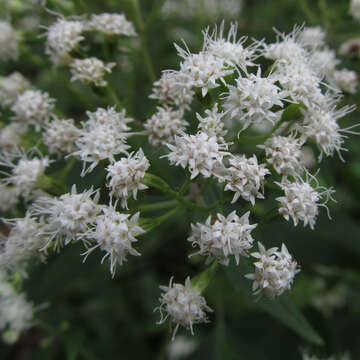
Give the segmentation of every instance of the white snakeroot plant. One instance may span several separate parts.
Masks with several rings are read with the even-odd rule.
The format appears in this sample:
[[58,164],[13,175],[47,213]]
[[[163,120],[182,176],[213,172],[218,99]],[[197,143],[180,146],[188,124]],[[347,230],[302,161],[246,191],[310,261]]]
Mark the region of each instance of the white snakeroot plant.
[[[326,204],[329,199],[333,200],[330,195],[335,191],[319,185],[315,177],[311,175],[307,174],[307,180],[305,181],[300,178],[293,182],[286,180],[281,183],[276,183],[284,192],[285,196],[276,198],[276,200],[280,202],[279,212],[288,222],[290,218],[293,220],[295,227],[301,220],[305,226],[309,225],[311,229],[314,229],[317,216],[319,212],[318,207],[320,206],[324,207],[328,210]],[[309,179],[316,181],[316,187],[314,187],[310,184]]]
[[273,136],[265,141],[264,145],[258,145],[258,147],[265,150],[265,154],[267,158],[267,162],[272,165],[277,173],[284,176],[302,174],[304,166],[302,162],[303,154],[301,150],[303,143],[300,139],[298,139],[294,136],[290,136],[286,137],[282,136]]
[[81,193],[77,193],[76,186],[73,185],[70,193],[66,193],[58,197],[42,197],[36,200],[32,206],[31,211],[34,215],[44,218],[48,227],[48,243],[55,239],[55,246],[58,250],[63,244],[68,245],[71,241],[75,241],[82,238],[83,234],[88,231],[88,226],[95,223],[101,208],[98,202],[100,194],[97,190],[90,189]]
[[19,45],[20,37],[8,21],[0,21],[0,59],[5,60],[17,60],[19,53]]
[[102,61],[94,57],[83,59],[75,59],[70,65],[70,69],[72,76],[70,81],[75,81],[77,80],[85,84],[92,83],[97,86],[102,87],[107,86],[107,82],[104,79],[106,73],[111,73],[112,69],[116,64],[114,63],[110,63],[106,64]]
[[26,132],[27,128],[27,126],[21,123],[13,122],[12,122],[0,129],[0,148],[3,150],[9,150],[17,147],[20,146],[22,136]]
[[313,27],[304,27],[298,36],[298,40],[301,45],[310,50],[322,47],[325,43],[326,35],[325,31],[319,26],[315,26]]
[[34,125],[35,128],[38,132],[44,124],[48,121],[51,115],[54,108],[54,104],[55,100],[49,96],[48,92],[42,92],[39,90],[27,90],[19,95],[16,100],[11,109],[14,113],[14,119],[27,125],[30,124]]
[[42,137],[44,143],[48,148],[50,153],[54,154],[58,154],[59,156],[69,154],[76,150],[75,141],[80,134],[79,129],[75,125],[73,119],[59,119],[55,117],[50,122],[45,125],[45,130]]
[[225,191],[229,190],[235,192],[232,202],[233,204],[241,197],[246,201],[250,201],[253,206],[256,198],[264,199],[264,196],[262,192],[266,174],[271,174],[264,164],[259,164],[255,153],[252,157],[248,158],[244,155],[232,155],[229,159],[230,166],[226,169],[226,174],[224,178],[226,182]]
[[110,195],[117,199],[121,199],[121,205],[123,208],[127,208],[127,199],[132,195],[136,201],[137,195],[137,191],[149,188],[141,182],[144,177],[146,172],[150,165],[141,148],[136,153],[132,153],[107,167],[107,172],[108,186],[110,189]]
[[314,51],[311,55],[309,60],[310,62],[310,66],[321,76],[325,76],[328,78],[335,71],[336,67],[340,62],[336,57],[335,51],[327,47],[323,49]]
[[165,145],[168,143],[173,143],[176,135],[181,135],[185,130],[188,125],[188,123],[183,117],[184,114],[182,110],[175,110],[171,108],[166,106],[167,107],[157,107],[157,111],[145,122],[144,126],[149,135],[149,141],[152,145],[156,146]]
[[117,265],[122,265],[127,259],[127,255],[140,256],[141,254],[132,247],[133,243],[137,241],[136,236],[143,234],[145,232],[141,227],[137,225],[139,219],[140,213],[137,213],[130,217],[130,215],[117,212],[113,206],[107,206],[103,205],[101,208],[101,215],[98,215],[93,228],[89,229],[84,235],[91,245],[95,241],[96,245],[90,247],[83,255],[85,255],[84,262],[88,255],[97,248],[99,248],[106,253],[102,259],[102,263],[106,258],[110,258],[110,272],[114,278]]
[[198,114],[196,114],[199,123],[198,127],[200,131],[207,133],[210,137],[217,137],[219,142],[225,142],[224,138],[227,134],[227,130],[225,129],[224,116],[226,115],[224,111],[219,111],[219,106],[216,102],[211,110],[205,110],[205,117],[202,117]]
[[332,84],[348,93],[355,94],[357,90],[358,84],[358,77],[355,71],[352,71],[347,69],[343,69],[341,70],[337,70],[333,72],[331,77],[330,80]]
[[199,132],[195,135],[184,134],[181,136],[175,136],[175,144],[166,144],[170,150],[170,153],[166,156],[171,164],[185,168],[188,167],[192,180],[200,174],[207,178],[213,175],[216,168],[222,165],[223,157],[228,154],[226,144],[219,144],[215,136],[210,136],[203,132]]
[[3,213],[14,210],[16,206],[19,201],[19,193],[16,187],[14,186],[8,186],[4,184],[0,183],[0,211]]
[[276,247],[266,250],[264,246],[259,242],[258,243],[259,252],[251,253],[251,255],[258,260],[254,263],[255,269],[254,273],[245,275],[245,277],[253,281],[253,289],[254,295],[259,294],[263,294],[273,298],[280,295],[285,291],[290,290],[292,284],[294,280],[295,275],[300,271],[296,262],[292,257],[283,243],[280,251]]
[[160,289],[164,292],[159,299],[161,305],[154,310],[159,310],[161,318],[158,323],[162,325],[169,317],[170,325],[174,322],[175,326],[172,336],[172,340],[174,340],[177,332],[180,325],[190,329],[192,335],[194,334],[193,329],[193,324],[208,322],[207,312],[212,312],[212,309],[207,306],[205,299],[196,288],[192,287],[190,277],[187,277],[185,281],[185,285],[178,283],[173,283],[173,277],[169,281],[169,286],[160,286]]
[[16,100],[18,95],[22,94],[26,90],[30,89],[30,83],[20,72],[14,72],[9,75],[1,79],[0,88],[0,102],[3,107],[7,107],[12,105]]
[[51,61],[57,66],[62,65],[66,65],[71,63],[72,59],[69,53],[77,47],[80,42],[85,38],[81,35],[84,30],[84,23],[80,21],[74,21],[66,20],[62,18],[58,18],[47,30],[46,36],[47,36],[45,47],[45,53],[50,56]]
[[125,15],[120,13],[104,13],[100,14],[93,14],[90,19],[86,24],[86,30],[94,30],[99,31],[107,35],[116,35],[135,36],[137,35],[134,27],[132,23],[126,19]]
[[240,255],[248,257],[248,251],[252,246],[254,241],[251,235],[251,231],[256,228],[257,224],[249,224],[249,218],[250,212],[245,213],[242,217],[237,216],[236,211],[232,211],[227,217],[219,213],[214,217],[209,216],[205,224],[198,223],[195,225],[191,224],[192,234],[187,240],[191,242],[193,247],[199,247],[200,250],[190,256],[199,254],[208,256],[209,260],[213,258],[223,265],[228,265],[230,260],[230,255],[235,257],[236,264],[239,264]]
[[278,80],[276,76],[270,75],[266,77],[261,77],[261,68],[259,67],[256,74],[248,74],[243,78],[239,73],[239,76],[236,80],[236,86],[228,85],[229,92],[224,95],[225,99],[224,108],[229,114],[231,118],[236,118],[243,123],[243,130],[250,126],[253,122],[261,122],[265,119],[273,123],[278,119],[278,115],[272,109],[275,105],[281,108],[284,106],[283,101],[287,95],[287,93],[281,90],[280,87],[275,84]]

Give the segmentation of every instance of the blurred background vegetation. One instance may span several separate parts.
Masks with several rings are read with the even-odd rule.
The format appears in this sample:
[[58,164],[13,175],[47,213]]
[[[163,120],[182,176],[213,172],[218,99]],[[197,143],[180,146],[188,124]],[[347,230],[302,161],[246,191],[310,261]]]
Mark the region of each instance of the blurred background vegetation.
[[[336,158],[322,160],[320,177],[322,185],[335,187],[337,203],[330,204],[332,220],[328,219],[324,210],[314,231],[280,221],[267,225],[255,233],[254,238],[269,246],[285,242],[301,266],[301,270],[289,295],[293,306],[299,308],[312,327],[302,323],[294,309],[274,310],[273,305],[251,298],[248,284],[232,271],[233,267],[218,272],[205,294],[208,304],[216,310],[210,317],[211,323],[196,327],[194,338],[182,329],[180,338],[190,354],[183,358],[225,360],[235,359],[256,360],[301,359],[303,349],[322,358],[347,352],[353,360],[360,358],[360,138],[353,136],[346,141],[345,163]],[[93,254],[84,265],[79,254],[83,248],[75,244],[50,257],[46,264],[34,264],[23,286],[28,298],[38,306],[35,325],[12,346],[0,343],[1,360],[112,359],[178,359],[174,351],[170,357],[168,347],[170,338],[167,324],[158,326],[159,313],[153,313],[160,295],[159,284],[165,285],[173,274],[179,283],[188,275],[193,276],[204,268],[203,260],[195,258],[187,260],[192,247],[186,240],[192,222],[202,219],[201,214],[184,213],[145,235],[139,243],[143,257],[130,259],[112,280],[108,270],[108,264],[100,265],[101,254]],[[38,24],[49,25],[55,20],[33,1],[10,1],[13,25],[25,33],[19,61],[0,64],[0,75],[4,76],[14,71],[20,71],[38,87],[56,98],[59,112],[78,121],[83,120],[85,110],[108,105],[92,87],[69,83],[69,71],[65,68],[54,69],[44,53],[44,38],[39,38]],[[275,41],[274,27],[283,32],[290,32],[295,24],[320,25],[327,31],[327,44],[336,50],[346,40],[360,36],[360,23],[349,16],[349,0],[244,0],[241,14],[227,19],[239,21],[239,36]],[[173,44],[184,38],[192,51],[200,51],[202,38],[201,31],[205,26],[219,23],[222,19],[167,17],[159,13],[147,27],[146,40],[157,79],[163,69],[178,69],[179,61]],[[110,81],[130,115],[140,121],[146,120],[154,111],[155,103],[148,98],[152,85],[138,50],[127,50],[138,45],[134,43],[110,42],[109,52],[120,65],[113,72]],[[48,0],[47,7],[66,16],[106,12],[123,12],[136,23],[136,19],[128,0]],[[152,164],[152,171],[162,175],[175,187],[182,183],[185,173],[174,166],[169,172],[166,159],[158,160],[163,151],[152,148],[145,139],[136,139],[132,145],[143,147]],[[100,166],[78,184],[79,190],[104,184],[104,171]],[[345,95],[344,102],[358,103],[358,109],[347,117],[342,126],[359,122],[360,91],[352,95]],[[342,66],[360,73],[360,61],[357,56],[340,56]],[[140,4],[145,21],[160,1],[144,0]],[[141,194],[137,205],[157,201],[157,192]],[[88,50],[89,55],[103,54],[102,45],[93,40]],[[80,162],[68,177],[68,186],[78,179],[81,168]],[[265,211],[261,204],[253,210],[256,217],[260,217]],[[282,319],[282,310],[293,315],[292,319]],[[217,189],[211,187],[208,192],[209,202]],[[158,213],[143,211],[146,217],[155,217]],[[226,206],[225,211],[233,210],[236,206]],[[245,262],[241,271],[247,271]],[[9,116],[4,110],[2,117]]]

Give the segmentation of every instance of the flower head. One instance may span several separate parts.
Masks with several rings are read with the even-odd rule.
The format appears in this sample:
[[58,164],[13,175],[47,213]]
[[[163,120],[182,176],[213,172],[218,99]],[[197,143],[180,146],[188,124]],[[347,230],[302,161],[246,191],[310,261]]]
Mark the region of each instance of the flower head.
[[10,59],[15,60],[18,58],[19,50],[19,42],[20,38],[9,22],[5,21],[0,21],[0,59],[6,60]]
[[11,106],[16,100],[18,95],[22,94],[26,90],[30,89],[30,84],[28,80],[24,76],[18,72],[13,72],[13,73],[5,77],[1,80],[0,89],[0,102],[3,107]]
[[137,35],[134,27],[132,23],[126,19],[125,14],[109,13],[104,13],[100,14],[93,14],[90,21],[86,25],[87,30],[96,30],[102,32],[107,35],[116,35],[135,36]]

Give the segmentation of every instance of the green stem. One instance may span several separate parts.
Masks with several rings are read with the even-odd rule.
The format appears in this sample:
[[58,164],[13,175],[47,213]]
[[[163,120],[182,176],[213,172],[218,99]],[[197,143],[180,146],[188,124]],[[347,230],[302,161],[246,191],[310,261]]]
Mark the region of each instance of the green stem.
[[105,92],[110,102],[111,102],[119,109],[123,108],[123,106],[116,93],[112,87],[108,84],[105,88]]
[[153,7],[151,13],[146,22],[145,27],[148,28],[157,16],[160,11],[162,8],[166,0],[157,0],[157,1]]
[[308,0],[299,0],[299,4],[305,16],[308,23],[311,24],[316,24],[317,22],[317,18],[313,13],[307,1]]

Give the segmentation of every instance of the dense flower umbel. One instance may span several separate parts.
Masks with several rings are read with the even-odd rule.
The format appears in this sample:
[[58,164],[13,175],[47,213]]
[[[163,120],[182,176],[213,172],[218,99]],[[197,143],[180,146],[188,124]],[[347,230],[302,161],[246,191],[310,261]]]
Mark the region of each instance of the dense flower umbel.
[[226,217],[218,213],[214,219],[210,215],[204,224],[198,223],[195,225],[191,224],[192,234],[188,239],[188,241],[192,242],[193,247],[197,246],[201,249],[193,255],[199,254],[206,255],[210,258],[214,258],[224,265],[229,265],[229,256],[234,256],[237,264],[239,263],[239,255],[248,256],[248,249],[252,248],[253,239],[251,235],[251,231],[256,228],[257,224],[249,225],[249,218],[250,212],[245,213],[241,218],[237,217],[235,210]]
[[205,177],[209,177],[213,175],[215,170],[222,162],[223,157],[228,153],[222,150],[227,150],[227,144],[218,144],[216,136],[210,136],[203,132],[199,132],[195,135],[184,134],[181,136],[175,136],[175,145],[167,144],[167,145],[171,152],[167,156],[171,164],[179,165],[184,168],[188,167],[191,174],[191,180],[200,174]]
[[147,189],[147,186],[141,183],[150,164],[143,152],[140,148],[136,154],[132,153],[107,167],[108,174],[106,179],[110,179],[108,185],[111,190],[110,195],[116,198],[121,198],[121,206],[127,208],[127,199],[132,195],[136,201],[137,191]]
[[270,173],[264,164],[258,164],[256,155],[254,155],[248,159],[243,155],[235,155],[229,158],[230,167],[226,169],[226,173],[225,177],[226,185],[224,191],[229,190],[235,192],[232,203],[236,202],[241,197],[245,200],[251,202],[254,206],[256,198],[264,199],[264,195],[260,191],[264,184],[264,179],[266,175]]
[[11,109],[15,114],[14,119],[21,122],[25,124],[33,124],[38,132],[40,129],[50,117],[53,109],[55,100],[49,96],[49,94],[45,92],[41,92],[40,90],[27,90],[19,95],[16,100]]
[[255,273],[245,275],[248,279],[253,280],[253,288],[254,294],[263,294],[270,297],[280,296],[285,291],[290,290],[292,284],[295,276],[299,271],[297,263],[289,253],[284,243],[282,244],[280,252],[277,247],[266,250],[264,246],[259,241],[258,243],[259,252],[252,253],[251,256],[259,260],[255,264]]
[[197,118],[199,122],[198,128],[203,132],[207,133],[209,136],[213,136],[217,137],[219,141],[224,142],[224,137],[228,131],[223,127],[225,126],[224,121],[225,112],[219,111],[218,108],[218,103],[216,103],[211,110],[205,110],[205,115],[207,116],[202,117],[198,114],[196,114]]
[[84,234],[88,229],[88,225],[95,223],[97,216],[101,209],[97,203],[100,195],[98,191],[88,190],[81,193],[77,193],[75,184],[73,185],[70,193],[63,194],[59,198],[43,197],[39,198],[32,206],[32,214],[43,217],[48,225],[48,242],[55,239],[55,246],[59,249],[63,244],[68,245],[72,240],[76,240]]
[[85,237],[91,241],[96,241],[97,244],[89,248],[83,255],[87,256],[98,247],[106,253],[102,259],[102,263],[108,256],[110,260],[110,272],[114,278],[115,274],[117,264],[122,265],[129,253],[134,256],[138,256],[142,255],[132,247],[132,243],[137,241],[136,236],[145,232],[141,227],[137,225],[140,213],[137,213],[131,217],[127,214],[118,213],[113,206],[102,206],[102,214],[97,216],[96,219],[94,228],[90,229],[85,233]]
[[190,277],[187,277],[185,281],[185,285],[178,283],[173,283],[173,278],[170,279],[169,286],[160,286],[160,289],[164,292],[159,299],[161,305],[154,310],[159,310],[161,317],[158,323],[162,325],[170,316],[170,323],[176,323],[171,340],[174,340],[179,327],[181,325],[189,329],[193,336],[193,325],[199,323],[208,322],[206,311],[207,312],[213,311],[207,306],[205,298],[201,295],[197,289],[192,287]]
[[117,64],[111,63],[106,64],[102,61],[94,57],[91,58],[81,59],[75,59],[70,65],[70,70],[72,75],[71,80],[72,81],[78,80],[83,83],[93,83],[97,86],[103,87],[108,85],[104,78],[106,73],[111,73],[111,69]]
[[[281,187],[285,194],[285,196],[276,198],[280,203],[279,213],[288,221],[292,217],[295,227],[302,220],[305,226],[309,224],[311,229],[314,229],[315,224],[318,213],[318,206],[322,206],[326,208],[326,203],[334,191],[320,186],[314,188],[307,182],[300,179],[294,182],[286,181],[277,184]],[[319,203],[323,197],[325,197],[325,201]]]
[[110,13],[105,13],[101,14],[93,14],[90,21],[86,25],[86,30],[96,30],[102,32],[107,35],[118,35],[135,36],[136,32],[134,27],[132,23],[127,20],[124,14]]
[[8,60],[10,59],[15,60],[18,58],[19,50],[19,43],[20,37],[8,22],[4,21],[0,21],[0,60]]
[[358,84],[358,78],[356,73],[357,72],[346,69],[341,69],[343,70],[338,70],[333,72],[331,77],[330,80],[332,84],[346,92],[353,94],[356,93],[357,88]]
[[20,144],[21,139],[22,135],[26,132],[27,128],[28,127],[24,124],[15,122],[13,122],[0,129],[0,148],[3,150],[9,150],[13,148],[18,147]]
[[300,33],[299,34],[298,39],[300,44],[305,47],[311,50],[312,49],[318,48],[324,45],[325,43],[326,34],[323,29],[319,26],[315,26],[317,27],[304,27]]
[[5,107],[10,106],[16,101],[18,95],[22,94],[26,90],[30,89],[30,84],[28,80],[24,76],[18,72],[14,72],[8,76],[3,78],[0,85],[0,101],[1,105]]

